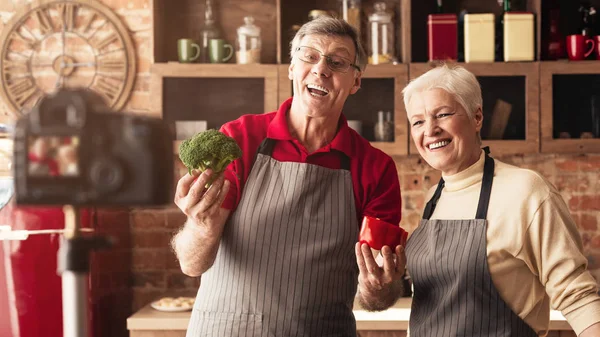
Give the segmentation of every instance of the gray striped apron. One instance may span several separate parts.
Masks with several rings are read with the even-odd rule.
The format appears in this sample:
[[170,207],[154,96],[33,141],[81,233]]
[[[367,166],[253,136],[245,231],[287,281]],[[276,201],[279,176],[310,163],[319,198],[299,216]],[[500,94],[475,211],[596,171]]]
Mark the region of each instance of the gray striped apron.
[[500,296],[492,281],[488,267],[486,249],[487,212],[491,191],[494,172],[494,160],[489,156],[486,148],[483,179],[477,211],[475,219],[459,220],[430,220],[444,186],[444,181],[441,179],[433,196],[427,204],[420,225],[411,236],[406,246],[407,266],[414,284],[414,290],[409,327],[411,337],[434,336],[446,337],[453,336],[515,336],[522,337],[537,336],[534,330],[517,315],[510,308]]
[[336,170],[310,164],[276,161],[271,156],[275,141],[267,138],[260,146],[237,209],[226,224],[214,265],[203,276],[187,331],[187,337],[264,336],[282,337],[287,336],[356,336],[356,324],[352,309],[357,286],[358,269],[353,248],[358,236],[359,226],[356,216],[349,157],[340,152],[342,169]]

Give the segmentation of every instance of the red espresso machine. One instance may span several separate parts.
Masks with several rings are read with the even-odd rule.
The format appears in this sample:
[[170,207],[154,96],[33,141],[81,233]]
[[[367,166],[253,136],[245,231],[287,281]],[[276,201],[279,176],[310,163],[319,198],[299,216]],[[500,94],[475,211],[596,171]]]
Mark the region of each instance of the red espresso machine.
[[[63,320],[61,278],[57,271],[58,254],[61,238],[60,230],[64,229],[65,217],[62,207],[17,207],[12,196],[12,178],[1,178],[0,184],[0,337],[59,337],[63,335]],[[82,209],[80,219],[82,228],[91,228],[91,211]],[[88,298],[88,325],[93,327],[92,299]],[[92,277],[90,272],[88,279]]]

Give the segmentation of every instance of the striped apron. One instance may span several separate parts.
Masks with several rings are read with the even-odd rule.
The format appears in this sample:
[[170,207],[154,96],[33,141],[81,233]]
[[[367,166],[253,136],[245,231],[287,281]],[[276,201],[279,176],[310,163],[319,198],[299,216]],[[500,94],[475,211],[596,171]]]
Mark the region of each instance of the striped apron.
[[453,336],[514,336],[522,337],[537,336],[534,330],[517,315],[510,308],[500,296],[492,281],[488,267],[486,249],[487,212],[491,191],[494,172],[494,161],[489,155],[486,147],[483,179],[477,211],[475,219],[459,220],[429,220],[433,213],[445,183],[442,178],[433,196],[427,204],[420,225],[411,236],[406,248],[407,266],[414,284],[414,291],[409,328],[411,337],[432,336],[448,337]]
[[356,216],[349,158],[341,152],[342,169],[336,170],[305,163],[279,162],[271,157],[275,141],[265,138],[259,149],[238,207],[226,225],[214,265],[203,276],[188,328],[186,337],[265,336],[356,336],[356,324],[352,309],[357,286],[358,269],[353,248],[358,236],[359,225]]

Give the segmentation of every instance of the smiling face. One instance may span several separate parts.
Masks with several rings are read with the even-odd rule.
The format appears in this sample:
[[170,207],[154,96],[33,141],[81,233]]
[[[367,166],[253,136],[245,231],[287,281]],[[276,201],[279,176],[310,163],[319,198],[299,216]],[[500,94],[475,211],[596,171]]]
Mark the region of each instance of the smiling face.
[[[352,67],[346,72],[340,72],[332,71],[327,64],[326,58],[322,57],[317,63],[313,64],[300,60],[295,53],[289,68],[289,77],[293,82],[294,99],[291,108],[312,117],[333,117],[337,120],[348,96],[357,92],[360,87],[360,73]],[[328,56],[336,55],[354,62],[356,56],[354,44],[350,37],[318,35],[306,35],[297,46],[313,48]]]
[[443,175],[451,175],[460,172],[475,163],[479,158],[481,151],[479,143],[478,133],[481,129],[483,118],[481,109],[476,110],[472,119],[460,104],[449,93],[442,89],[431,89],[422,92],[418,92],[413,95],[407,107],[409,122],[411,126],[411,136],[420,154],[430,166],[438,170],[442,171]]

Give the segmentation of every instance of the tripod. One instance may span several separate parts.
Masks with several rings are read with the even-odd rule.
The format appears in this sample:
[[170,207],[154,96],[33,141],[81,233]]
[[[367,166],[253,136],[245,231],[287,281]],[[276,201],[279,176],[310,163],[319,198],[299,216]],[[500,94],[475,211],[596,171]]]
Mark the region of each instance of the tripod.
[[58,272],[61,276],[62,284],[63,326],[63,337],[89,337],[87,298],[88,300],[88,289],[86,285],[87,278],[89,271],[89,256],[91,251],[104,248],[109,248],[112,244],[108,238],[100,236],[81,236],[80,212],[79,208],[71,205],[65,205],[63,209],[65,216],[65,226],[64,235],[58,253]]

